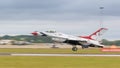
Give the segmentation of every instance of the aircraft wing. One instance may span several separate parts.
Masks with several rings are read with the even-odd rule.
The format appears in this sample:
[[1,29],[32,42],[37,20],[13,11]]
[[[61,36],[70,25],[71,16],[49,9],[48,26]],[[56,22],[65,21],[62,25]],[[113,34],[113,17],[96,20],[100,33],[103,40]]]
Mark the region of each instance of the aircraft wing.
[[75,36],[70,36],[66,39],[68,40],[79,41],[87,41],[87,39],[82,38]]

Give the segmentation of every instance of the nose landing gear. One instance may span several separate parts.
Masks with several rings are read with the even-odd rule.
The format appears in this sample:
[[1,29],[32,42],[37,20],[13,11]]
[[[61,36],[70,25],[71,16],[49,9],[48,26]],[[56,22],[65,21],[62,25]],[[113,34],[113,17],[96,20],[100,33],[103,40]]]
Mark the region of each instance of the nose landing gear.
[[73,47],[72,50],[73,51],[77,51],[79,49],[77,47]]

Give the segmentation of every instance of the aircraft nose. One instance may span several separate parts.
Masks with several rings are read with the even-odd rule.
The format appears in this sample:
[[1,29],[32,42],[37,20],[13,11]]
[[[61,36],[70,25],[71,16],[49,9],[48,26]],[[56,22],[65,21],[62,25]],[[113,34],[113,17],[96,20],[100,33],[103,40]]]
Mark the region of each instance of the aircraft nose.
[[39,34],[37,33],[39,32],[35,31],[31,33],[32,35],[37,36]]

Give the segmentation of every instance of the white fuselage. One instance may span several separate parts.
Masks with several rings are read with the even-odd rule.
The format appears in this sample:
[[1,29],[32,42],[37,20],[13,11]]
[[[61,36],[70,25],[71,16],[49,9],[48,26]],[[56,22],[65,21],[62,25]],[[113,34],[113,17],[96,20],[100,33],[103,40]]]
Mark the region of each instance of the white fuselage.
[[73,41],[79,42],[81,45],[90,45],[91,44],[97,46],[104,46],[100,44],[99,41],[90,39],[88,39],[80,37],[69,35],[62,33],[53,31],[49,32],[51,31],[47,31],[45,32],[40,32],[40,33],[50,37],[52,38],[52,40],[59,42],[65,42],[66,40],[70,41],[68,40]]

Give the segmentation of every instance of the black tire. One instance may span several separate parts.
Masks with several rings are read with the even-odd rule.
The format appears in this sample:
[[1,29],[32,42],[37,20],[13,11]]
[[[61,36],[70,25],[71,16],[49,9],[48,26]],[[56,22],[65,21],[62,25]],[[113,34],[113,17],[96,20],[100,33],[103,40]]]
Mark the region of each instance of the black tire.
[[82,45],[82,49],[89,48],[89,46]]
[[98,48],[104,48],[104,46],[98,46]]
[[73,51],[77,51],[79,49],[77,47],[73,47],[72,50]]

